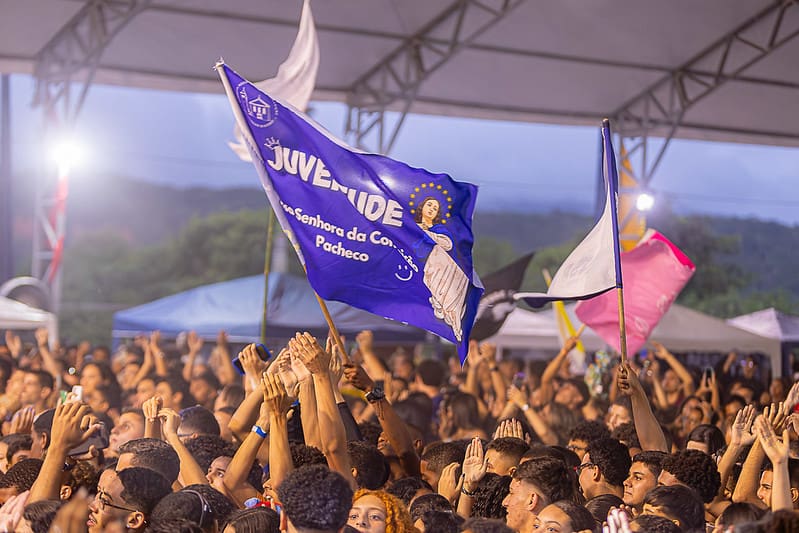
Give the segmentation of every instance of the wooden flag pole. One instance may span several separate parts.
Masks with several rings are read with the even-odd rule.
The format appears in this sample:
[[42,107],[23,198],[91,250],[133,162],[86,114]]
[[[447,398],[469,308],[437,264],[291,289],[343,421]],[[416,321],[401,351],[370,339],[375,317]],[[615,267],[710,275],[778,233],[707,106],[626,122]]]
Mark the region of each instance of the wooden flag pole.
[[314,293],[319,304],[333,338],[342,355],[342,364],[349,364],[350,360],[344,346],[340,336],[331,316],[324,300],[314,291]]
[[620,338],[621,363],[625,366],[627,363],[627,354],[626,331],[626,326],[624,313],[624,309],[623,288],[619,287],[617,289],[618,298],[619,316]]

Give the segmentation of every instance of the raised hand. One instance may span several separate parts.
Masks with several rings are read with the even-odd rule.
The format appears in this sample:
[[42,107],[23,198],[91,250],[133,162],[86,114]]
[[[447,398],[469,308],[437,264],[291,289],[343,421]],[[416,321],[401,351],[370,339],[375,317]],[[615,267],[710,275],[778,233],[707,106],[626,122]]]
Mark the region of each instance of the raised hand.
[[786,406],[787,411],[791,412],[799,402],[799,382],[795,382],[792,386],[789,391],[784,402]]
[[263,362],[258,355],[255,344],[248,344],[239,354],[239,360],[241,363],[247,377],[258,382],[262,373],[266,370],[266,363]]
[[187,345],[189,352],[194,354],[199,353],[202,349],[204,342],[203,338],[198,335],[195,331],[190,331],[187,336]]
[[511,402],[519,408],[521,408],[525,405],[529,405],[529,400],[527,395],[520,389],[513,385],[511,385],[508,390],[507,396],[509,401]]
[[87,404],[75,402],[60,405],[56,409],[54,415],[51,436],[51,446],[65,452],[79,445],[87,439],[95,432],[100,429],[101,424],[96,422],[94,418],[90,416],[90,409]]
[[12,331],[10,330],[6,330],[5,335],[5,343],[11,354],[13,358],[17,359],[21,355],[22,345],[21,338]]
[[774,465],[781,465],[788,461],[790,445],[789,436],[789,431],[786,427],[782,433],[782,441],[779,440],[771,425],[764,415],[759,415],[755,421],[754,426],[755,433],[766,454]]
[[150,336],[150,346],[154,353],[160,352],[160,345],[161,335],[160,331],[153,331]]
[[293,355],[296,355],[312,375],[320,375],[328,372],[330,355],[322,348],[314,337],[308,331],[301,334],[298,332],[295,338],[289,341],[289,348]]
[[279,417],[285,417],[292,403],[280,378],[272,374],[264,372],[262,375],[261,385],[264,396],[264,405],[267,406],[270,412]]
[[520,421],[516,419],[507,419],[502,421],[501,421],[495,432],[493,437],[494,439],[508,437],[518,438],[524,440],[523,428]]
[[19,433],[30,434],[35,416],[35,409],[32,407],[25,407],[19,410],[13,415],[10,426],[9,434],[15,434]]
[[227,349],[228,345],[228,335],[224,330],[220,330],[217,335],[217,339],[216,340],[217,346],[221,347],[222,348]]
[[629,523],[629,518],[625,511],[614,507],[609,510],[606,523],[608,525],[602,530],[610,533],[631,533],[631,529]]
[[29,489],[17,495],[11,496],[0,509],[0,531],[5,532],[10,532],[17,531],[17,527],[21,519],[30,494]]
[[367,392],[371,391],[375,386],[375,384],[365,371],[362,366],[355,363],[350,363],[344,366],[344,375],[346,378],[353,386],[362,391]]
[[625,395],[630,396],[636,393],[640,394],[644,394],[643,389],[635,373],[629,365],[630,364],[622,363],[617,368],[617,374],[616,376],[618,388],[621,393]]
[[487,459],[484,453],[481,439],[478,437],[474,437],[467,448],[463,465],[463,486],[468,492],[473,492],[480,481],[485,476],[487,469]]
[[158,417],[160,412],[163,405],[163,399],[159,396],[156,395],[144,401],[142,405],[142,410],[146,420],[155,421]]
[[441,474],[438,485],[437,490],[438,493],[446,498],[451,503],[455,502],[462,487],[463,482],[463,478],[458,474],[461,467],[460,463],[454,462],[444,467]]
[[368,330],[364,330],[356,335],[356,341],[361,351],[372,351],[373,347],[373,335],[372,331]]
[[489,343],[483,343],[479,345],[479,351],[481,360],[486,361],[490,363],[496,361],[496,345]]
[[162,408],[158,413],[158,417],[161,422],[161,428],[165,438],[176,437],[178,436],[178,429],[181,423],[181,418],[179,414],[172,409],[166,408]]
[[38,346],[42,347],[49,348],[48,339],[48,330],[45,328],[37,328],[35,331],[35,338]]
[[340,350],[335,342],[331,344],[331,356],[329,366],[329,370],[334,384],[338,384],[343,376],[344,370]]
[[655,356],[659,359],[665,359],[670,353],[665,347],[662,343],[655,341],[650,341],[654,348],[653,352]]
[[773,429],[775,433],[781,433],[788,416],[784,402],[780,402],[778,403],[773,403],[769,406],[766,406],[763,411],[763,415]]
[[752,433],[752,428],[756,415],[755,409],[753,405],[748,405],[738,411],[731,427],[731,438],[730,445],[740,447],[751,445],[755,439],[755,434]]

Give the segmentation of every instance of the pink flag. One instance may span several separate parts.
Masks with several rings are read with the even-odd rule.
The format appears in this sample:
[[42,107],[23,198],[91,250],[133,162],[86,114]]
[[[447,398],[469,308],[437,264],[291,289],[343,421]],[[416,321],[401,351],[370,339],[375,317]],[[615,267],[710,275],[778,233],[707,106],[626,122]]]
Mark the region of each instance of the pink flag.
[[[659,232],[649,229],[633,250],[621,253],[627,344],[629,353],[634,353],[643,347],[651,333],[695,271],[695,265],[683,252]],[[575,310],[577,317],[616,350],[620,351],[618,297],[615,290],[578,303]]]

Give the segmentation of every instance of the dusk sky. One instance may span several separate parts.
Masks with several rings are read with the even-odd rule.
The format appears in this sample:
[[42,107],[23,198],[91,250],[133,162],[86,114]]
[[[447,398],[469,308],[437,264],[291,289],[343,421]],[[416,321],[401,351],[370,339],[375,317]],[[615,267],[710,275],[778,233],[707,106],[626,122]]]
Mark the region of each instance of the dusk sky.
[[[571,127],[412,115],[407,120],[391,156],[397,159],[479,185],[478,209],[524,211],[558,207],[565,211],[591,212],[595,193],[598,128]],[[78,134],[87,151],[85,164],[75,172],[74,179],[111,179],[122,176],[180,187],[260,187],[253,165],[240,162],[224,143],[232,138],[233,117],[220,83],[220,95],[167,92],[100,86],[92,87],[78,123]],[[651,184],[656,194],[667,195],[678,213],[707,213],[775,220],[792,225],[799,223],[799,149],[691,141],[674,141],[668,150]],[[30,77],[15,74],[12,78],[13,171],[17,175],[30,175],[41,161],[40,112],[29,107],[34,83]],[[343,133],[345,108],[342,104],[313,102],[313,117],[338,136]]]

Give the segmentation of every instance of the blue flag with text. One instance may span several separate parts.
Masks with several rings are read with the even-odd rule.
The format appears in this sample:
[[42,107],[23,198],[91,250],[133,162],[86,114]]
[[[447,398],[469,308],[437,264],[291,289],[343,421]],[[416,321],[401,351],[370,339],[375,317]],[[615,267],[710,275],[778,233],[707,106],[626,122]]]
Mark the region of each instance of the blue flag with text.
[[445,174],[435,174],[377,154],[364,153],[345,145],[302,114],[263,93],[221,62],[217,68],[270,202],[284,230],[305,267],[310,284],[323,299],[340,301],[375,314],[426,329],[456,344],[462,362],[466,356],[469,337],[483,290],[473,269],[471,221],[477,193],[475,185],[458,182]]

